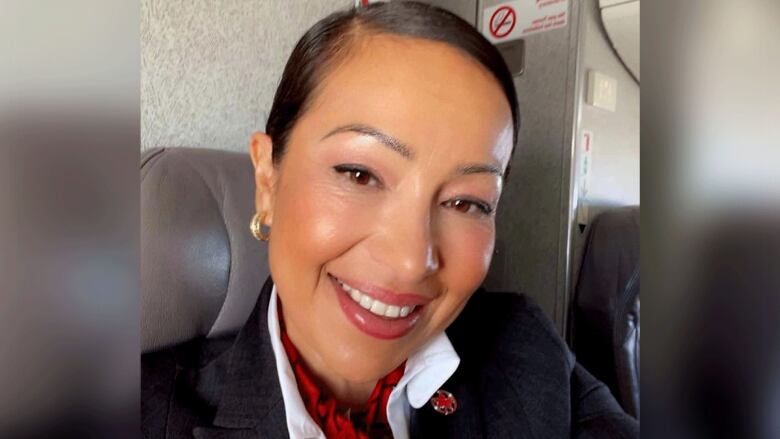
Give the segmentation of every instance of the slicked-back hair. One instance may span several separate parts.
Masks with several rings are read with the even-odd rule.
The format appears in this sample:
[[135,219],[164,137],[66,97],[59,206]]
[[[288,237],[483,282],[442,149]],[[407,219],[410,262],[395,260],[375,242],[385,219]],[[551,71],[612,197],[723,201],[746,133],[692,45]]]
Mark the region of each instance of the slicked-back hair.
[[266,133],[271,137],[273,144],[273,163],[278,164],[284,155],[291,131],[312,100],[318,86],[330,70],[347,55],[359,36],[385,34],[419,38],[448,44],[474,59],[492,74],[502,89],[510,107],[513,124],[513,146],[516,142],[520,121],[517,98],[512,75],[499,51],[470,24],[453,13],[431,5],[412,1],[393,1],[380,3],[333,13],[314,24],[298,41],[288,60],[274,98],[266,126]]

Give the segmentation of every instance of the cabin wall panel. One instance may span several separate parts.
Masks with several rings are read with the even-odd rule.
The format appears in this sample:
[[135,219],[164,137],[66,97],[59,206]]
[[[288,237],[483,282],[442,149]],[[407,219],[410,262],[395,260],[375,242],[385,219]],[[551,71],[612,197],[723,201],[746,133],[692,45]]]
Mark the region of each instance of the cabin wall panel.
[[[616,111],[612,112],[589,105],[585,102],[586,90],[584,86],[579,101],[581,108],[580,130],[589,130],[593,135],[588,193],[587,198],[578,199],[579,208],[587,205],[587,215],[584,219],[589,223],[600,212],[611,207],[640,204],[640,86],[632,77],[617,57],[607,36],[602,27],[598,0],[585,0],[583,4],[582,77],[583,82],[589,70],[596,70],[618,80]],[[572,285],[576,283],[585,242],[589,228],[582,233],[575,232],[573,242],[572,265]],[[580,160],[582,151],[578,148],[576,162]],[[578,168],[577,176],[582,172]]]
[[141,139],[142,149],[158,146],[189,146],[247,152],[250,135],[255,131],[264,129],[275,91],[286,61],[296,42],[307,29],[318,20],[333,11],[353,5],[353,0],[250,0],[237,2],[229,0],[141,0]]
[[597,0],[586,0],[584,9],[583,56],[583,76],[590,70],[595,70],[617,79],[618,86],[616,111],[612,112],[586,104],[584,88],[580,101],[582,108],[581,128],[589,130],[594,134],[592,165],[588,195],[591,213],[596,213],[607,206],[639,205],[640,171],[640,86],[632,77],[617,57],[606,34],[602,28]]

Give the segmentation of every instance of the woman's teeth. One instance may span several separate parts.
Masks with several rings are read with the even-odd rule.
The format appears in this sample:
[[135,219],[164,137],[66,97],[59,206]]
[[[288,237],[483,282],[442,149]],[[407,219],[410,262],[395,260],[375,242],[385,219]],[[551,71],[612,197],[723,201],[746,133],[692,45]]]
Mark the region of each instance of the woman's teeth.
[[415,309],[416,305],[408,306],[399,306],[386,304],[367,295],[343,282],[339,280],[338,282],[341,286],[355,302],[365,309],[376,315],[388,318],[402,318],[407,316]]

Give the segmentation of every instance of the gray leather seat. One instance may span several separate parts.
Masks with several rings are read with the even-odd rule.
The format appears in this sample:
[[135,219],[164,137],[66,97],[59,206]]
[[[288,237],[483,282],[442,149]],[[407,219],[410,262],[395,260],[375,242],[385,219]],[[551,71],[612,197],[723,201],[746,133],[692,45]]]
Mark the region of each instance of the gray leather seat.
[[639,248],[639,207],[622,207],[605,211],[593,220],[588,238],[570,317],[570,336],[571,344],[579,362],[597,378],[607,384],[626,412],[638,419],[640,414],[639,388],[640,368],[639,362],[640,346],[640,271]]
[[268,276],[267,245],[251,237],[248,225],[253,214],[255,188],[252,165],[248,154],[206,149],[177,147],[149,149],[143,153],[141,163],[141,332],[142,352],[149,352],[201,336],[214,337],[234,331],[242,326],[252,310],[263,283]]

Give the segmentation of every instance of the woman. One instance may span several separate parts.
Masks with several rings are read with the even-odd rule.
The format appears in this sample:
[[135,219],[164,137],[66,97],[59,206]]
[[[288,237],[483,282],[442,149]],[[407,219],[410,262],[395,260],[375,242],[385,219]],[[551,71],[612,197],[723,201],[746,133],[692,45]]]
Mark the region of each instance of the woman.
[[391,2],[333,14],[314,25],[299,41],[285,68],[264,133],[254,134],[249,145],[257,186],[252,234],[268,243],[271,275],[248,322],[234,340],[192,343],[177,350],[176,359],[168,351],[144,358],[144,430],[147,437],[347,437],[636,437],[636,425],[615,403],[606,388],[581,369],[538,308],[517,295],[474,294],[487,274],[495,239],[495,214],[520,123],[512,77],[498,51],[467,23],[443,10],[412,2]]

